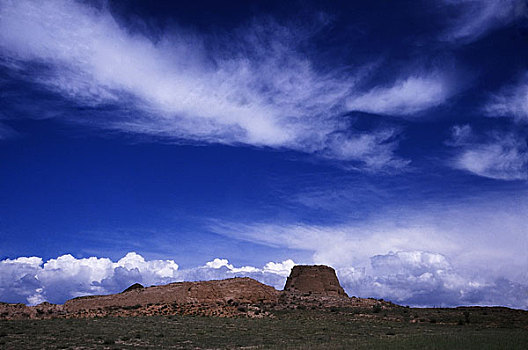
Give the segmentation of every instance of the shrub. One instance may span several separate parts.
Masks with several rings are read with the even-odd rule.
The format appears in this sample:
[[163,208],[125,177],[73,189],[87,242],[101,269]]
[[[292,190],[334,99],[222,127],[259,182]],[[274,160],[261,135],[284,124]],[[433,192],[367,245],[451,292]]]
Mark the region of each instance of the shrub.
[[381,305],[377,304],[375,305],[373,305],[372,309],[373,313],[379,313],[382,309]]
[[466,323],[470,323],[470,312],[468,311],[464,311],[463,315],[464,314],[465,321]]
[[241,312],[247,312],[247,308],[246,307],[241,305],[242,306],[238,306],[237,310]]
[[103,342],[103,344],[107,345],[114,344],[115,344],[115,340],[112,338],[105,338]]

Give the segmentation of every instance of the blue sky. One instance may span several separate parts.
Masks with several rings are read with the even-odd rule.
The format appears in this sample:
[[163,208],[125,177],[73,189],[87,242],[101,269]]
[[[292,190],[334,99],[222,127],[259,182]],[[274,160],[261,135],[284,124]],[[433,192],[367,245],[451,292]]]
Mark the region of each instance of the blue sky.
[[524,1],[432,0],[401,2],[365,1],[343,4],[324,2],[216,2],[72,1],[0,0],[0,288],[0,301],[36,303],[46,300],[58,303],[77,295],[118,292],[136,281],[146,284],[247,275],[281,288],[293,263],[319,263],[333,265],[349,295],[378,297],[409,305],[502,305],[528,309],[528,76],[528,7]]

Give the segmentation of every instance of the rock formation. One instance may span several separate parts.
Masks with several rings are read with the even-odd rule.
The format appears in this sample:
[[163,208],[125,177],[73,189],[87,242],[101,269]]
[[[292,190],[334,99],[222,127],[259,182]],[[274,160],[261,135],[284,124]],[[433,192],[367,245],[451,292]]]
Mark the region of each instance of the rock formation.
[[125,293],[132,290],[137,289],[142,289],[145,287],[139,283],[134,283],[134,284],[125,289],[122,293]]
[[250,278],[232,278],[223,280],[195,282],[181,282],[164,285],[133,289],[122,293],[102,296],[94,296],[80,297],[69,300],[64,304],[64,308],[71,313],[86,309],[94,309],[108,307],[133,307],[137,305],[156,304],[206,304],[227,303],[235,300],[240,304],[276,303],[280,293],[275,289]]
[[335,270],[329,266],[321,265],[299,265],[294,266],[286,282],[284,291],[295,292],[306,294],[315,294],[327,296],[339,296],[348,297],[348,296],[340,285]]

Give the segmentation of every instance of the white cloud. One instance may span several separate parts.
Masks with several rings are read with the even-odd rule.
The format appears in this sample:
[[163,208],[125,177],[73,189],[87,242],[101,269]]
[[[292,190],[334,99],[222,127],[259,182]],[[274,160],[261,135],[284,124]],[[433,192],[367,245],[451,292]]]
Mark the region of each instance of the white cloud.
[[528,18],[528,8],[525,1],[519,0],[440,0],[445,4],[452,9],[456,10],[459,14],[450,18],[450,26],[448,30],[442,34],[442,39],[455,42],[471,42],[476,40],[492,30],[509,24],[520,19]]
[[293,260],[289,259],[279,263],[273,262],[269,262],[264,266],[263,271],[273,273],[286,277],[290,274],[291,270],[295,264]]
[[452,162],[452,166],[458,169],[467,171],[476,175],[501,180],[524,180],[528,179],[528,146],[525,138],[513,133],[493,133],[483,139],[483,140],[472,133],[471,129],[468,125],[461,127],[457,126],[453,128],[452,139],[449,144],[460,148],[460,152]]
[[289,41],[300,39],[294,32],[272,23],[256,24],[237,33],[237,39],[226,38],[217,43],[217,57],[209,58],[202,39],[197,36],[178,34],[164,36],[157,44],[140,35],[131,35],[119,26],[108,12],[95,10],[74,2],[56,0],[44,2],[24,1],[2,1],[2,18],[0,22],[0,43],[10,58],[24,62],[41,61],[49,65],[50,71],[37,78],[45,86],[84,104],[91,105],[125,103],[143,110],[143,116],[103,122],[104,126],[131,132],[143,133],[174,138],[231,143],[239,142],[262,146],[297,148],[306,135],[317,140],[334,127],[323,121],[307,120],[338,106],[342,97],[354,80],[344,80],[315,72],[310,62],[297,52],[294,43]]
[[0,300],[36,303],[47,300],[53,302],[62,302],[70,298],[82,295],[101,294],[120,291],[135,282],[140,282],[148,285],[153,284],[166,283],[175,278],[179,266],[170,260],[160,260],[146,261],[139,255],[135,253],[130,253],[115,263],[107,258],[98,258],[94,257],[78,259],[68,254],[49,260],[44,263],[42,259],[36,257],[11,260],[7,259],[0,262],[0,279],[2,283],[0,290]]
[[217,223],[210,228],[215,232],[238,239],[245,240],[274,247],[282,247],[312,251],[314,262],[340,267],[363,263],[371,256],[393,250],[406,250],[411,249],[432,250],[440,247],[449,251],[453,246],[448,237],[442,236],[438,229],[431,226],[420,225],[403,227],[391,222],[373,225],[359,224],[355,225],[349,224],[330,226],[324,226],[300,224],[288,224],[284,225],[260,223],[250,224],[243,224]]
[[281,289],[294,263],[291,259],[281,262],[269,262],[262,268],[249,266],[235,267],[226,259],[217,258],[201,267],[181,270],[173,260],[146,260],[140,255],[134,252],[130,252],[116,262],[106,258],[91,257],[78,259],[69,254],[44,262],[42,258],[36,257],[22,257],[15,259],[7,259],[0,261],[0,301],[7,302],[20,302],[35,304],[45,301],[61,303],[71,298],[84,295],[105,294],[120,292],[134,283],[140,283],[146,286],[163,284],[185,280],[189,281],[217,279],[246,276],[251,277]]
[[[369,132],[352,130],[341,115],[352,110],[395,115],[409,115],[441,104],[454,93],[445,79],[439,72],[411,74],[388,87],[376,87],[365,93],[357,90],[357,82],[367,76],[372,67],[317,67],[304,48],[314,30],[292,25],[282,26],[270,20],[256,20],[230,33],[205,34],[179,28],[167,32],[154,41],[138,33],[131,33],[120,25],[105,8],[100,10],[72,1],[0,0],[0,43],[3,58],[0,62],[10,69],[79,105],[92,108],[89,112],[61,113],[55,111],[55,116],[99,127],[172,141],[242,144],[295,150],[352,163],[362,169],[400,168],[408,163],[394,154],[398,144],[397,130],[389,128]],[[33,74],[37,64],[40,74]],[[36,110],[35,115],[45,112]]]
[[214,260],[206,263],[205,267],[210,268],[217,269],[225,266],[226,267],[231,270],[233,269],[233,265],[229,264],[229,262],[227,259],[223,259],[215,258]]
[[261,282],[272,286],[279,290],[283,288],[287,277],[295,263],[290,259],[280,262],[268,262],[261,268],[250,266],[235,267],[226,259],[215,258],[213,261],[207,262],[204,266],[188,269],[182,272],[180,276],[183,280],[193,281],[200,280],[220,279],[236,277],[251,277]]
[[292,259],[288,259],[282,262],[269,262],[261,269],[251,266],[235,267],[226,259],[215,258],[213,261],[207,262],[203,268],[217,269],[226,268],[230,272],[235,274],[240,273],[270,273],[285,277],[287,277],[295,264]]
[[489,279],[464,276],[457,272],[445,256],[441,254],[421,251],[400,251],[371,257],[369,273],[365,269],[345,268],[339,271],[339,275],[344,286],[350,294],[367,297],[385,298],[402,305],[421,306],[500,305],[528,309],[528,286],[503,279]]
[[503,90],[493,95],[488,103],[484,108],[485,113],[489,116],[494,117],[509,117],[514,119],[519,122],[528,122],[528,75],[526,75],[522,81],[517,85],[505,87]]
[[433,270],[438,273],[450,268],[450,265],[444,255],[440,254],[420,251],[400,251],[400,252],[383,255],[378,255],[371,257],[371,263],[373,268],[377,271],[384,274],[397,274],[404,273],[409,271],[414,275],[420,276],[424,274],[429,273]]
[[[459,169],[466,170],[477,175],[494,179],[507,180],[524,180],[528,179],[528,156],[525,145],[516,144],[508,141],[476,146],[471,149],[467,149],[457,158],[456,165]],[[522,151],[517,147],[522,146]]]
[[173,260],[157,260],[147,261],[139,254],[131,252],[117,262],[116,266],[125,268],[130,270],[137,269],[141,272],[144,279],[146,278],[145,273],[153,274],[148,277],[154,281],[166,279],[174,279],[177,275],[178,266]]
[[[336,133],[329,135],[326,142],[327,146],[318,152],[321,156],[340,160],[355,159],[362,159],[367,168],[374,169],[380,169],[386,166],[398,169],[406,166],[410,161],[394,157],[394,153],[397,146],[397,142],[399,134],[398,130],[394,128],[384,128],[371,133],[346,135],[346,133]],[[379,147],[379,145],[384,145],[384,147]]]
[[380,114],[397,115],[410,115],[443,104],[454,92],[449,83],[443,75],[439,74],[433,74],[431,75],[413,75],[397,81],[390,86],[380,87],[376,87],[366,93],[351,97],[347,101],[347,108],[351,110]]

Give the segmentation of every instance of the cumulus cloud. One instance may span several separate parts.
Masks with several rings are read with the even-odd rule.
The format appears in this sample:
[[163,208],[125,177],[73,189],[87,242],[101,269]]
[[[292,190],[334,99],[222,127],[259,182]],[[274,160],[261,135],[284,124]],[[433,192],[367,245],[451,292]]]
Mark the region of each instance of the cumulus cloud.
[[0,289],[0,300],[14,302],[27,302],[33,304],[44,301],[57,302],[62,302],[70,298],[83,295],[102,294],[121,291],[125,287],[135,282],[139,282],[148,285],[152,284],[167,283],[175,279],[178,266],[173,260],[159,260],[147,261],[141,256],[132,252],[116,262],[112,262],[110,259],[93,257],[78,259],[69,254],[43,262],[42,258],[32,257],[26,258],[24,257],[12,260],[8,259],[0,261],[0,278],[2,282]]
[[287,277],[291,269],[295,264],[293,260],[289,259],[279,263],[275,262],[269,262],[261,269],[251,266],[235,267],[226,259],[215,258],[214,260],[206,263],[207,264],[201,268],[212,269],[219,269],[226,268],[230,272],[235,273],[249,273],[264,272],[273,273],[283,277]]
[[493,117],[508,117],[513,118],[518,122],[528,122],[528,75],[526,74],[519,84],[506,87],[497,93],[493,94],[489,102],[484,106],[484,110],[487,115]]
[[442,36],[442,39],[455,42],[472,42],[483,36],[492,30],[512,23],[516,21],[528,18],[528,8],[525,1],[521,0],[464,0],[460,1],[454,0],[441,0],[441,2],[447,5],[451,10],[455,10],[457,14],[450,19],[449,28]]
[[470,126],[466,125],[464,126],[454,126],[452,133],[452,140],[448,143],[460,149],[459,153],[452,162],[452,166],[458,169],[467,171],[476,175],[501,180],[524,180],[528,179],[528,146],[526,138],[513,132],[509,133],[497,132],[488,134],[486,137],[479,137],[473,133]]
[[421,251],[400,251],[371,257],[369,269],[344,268],[338,271],[344,287],[352,294],[367,297],[385,298],[403,305],[422,306],[499,305],[528,309],[528,286],[520,283],[514,283],[503,278],[491,280],[460,275],[443,254]]
[[60,303],[76,296],[116,293],[121,291],[134,283],[140,283],[146,286],[164,284],[183,280],[190,281],[218,279],[247,276],[281,289],[294,263],[291,259],[281,262],[269,262],[262,269],[250,266],[234,267],[228,260],[217,258],[201,267],[180,270],[178,265],[172,260],[146,260],[139,254],[131,252],[116,262],[106,258],[91,257],[87,258],[76,258],[68,254],[44,262],[42,258],[36,257],[22,257],[15,259],[7,259],[0,261],[0,301],[7,302],[21,302],[31,304],[37,304],[44,301]]
[[0,46],[2,50],[1,64],[21,79],[26,79],[84,108],[84,112],[66,113],[54,112],[54,116],[99,127],[171,141],[239,144],[290,149],[339,160],[358,163],[360,168],[375,169],[401,167],[408,163],[394,154],[398,144],[398,130],[390,128],[369,132],[353,130],[341,116],[349,111],[367,111],[381,114],[408,115],[442,104],[453,93],[441,74],[411,74],[388,87],[376,87],[366,93],[358,90],[357,82],[365,77],[372,67],[320,67],[311,59],[307,47],[317,23],[308,30],[299,25],[282,25],[268,19],[256,19],[231,32],[207,34],[174,28],[153,38],[129,30],[116,20],[106,8],[98,9],[74,1],[54,0],[44,2],[29,0],[1,0],[0,5]]
[[189,269],[181,271],[180,278],[187,281],[193,281],[219,279],[238,277],[251,277],[261,282],[272,286],[278,289],[282,289],[291,270],[295,264],[293,260],[289,259],[281,262],[269,262],[260,268],[249,266],[235,267],[226,259],[215,258],[213,261],[208,262],[203,266]]
[[347,106],[350,110],[361,111],[370,113],[394,115],[411,115],[440,105],[446,101],[454,92],[445,76],[438,74],[430,75],[413,75],[397,81],[390,86],[376,87],[366,93],[347,99]]

